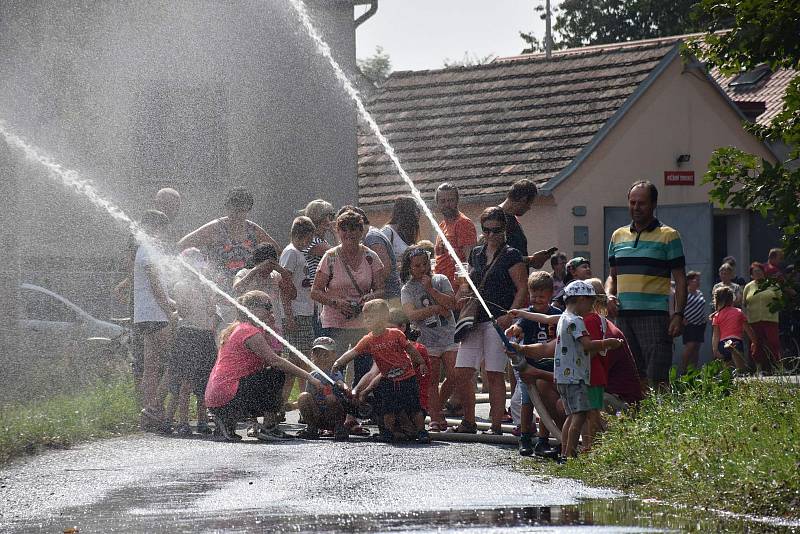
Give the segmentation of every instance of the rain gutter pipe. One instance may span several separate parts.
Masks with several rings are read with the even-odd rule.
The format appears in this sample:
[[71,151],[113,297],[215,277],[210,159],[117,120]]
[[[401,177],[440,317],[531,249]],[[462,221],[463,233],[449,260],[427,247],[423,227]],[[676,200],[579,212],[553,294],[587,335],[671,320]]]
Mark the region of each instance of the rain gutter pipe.
[[361,5],[369,5],[369,9],[357,18],[354,22],[354,28],[358,28],[362,24],[370,18],[377,12],[378,8],[378,0],[355,0],[353,4],[354,6]]

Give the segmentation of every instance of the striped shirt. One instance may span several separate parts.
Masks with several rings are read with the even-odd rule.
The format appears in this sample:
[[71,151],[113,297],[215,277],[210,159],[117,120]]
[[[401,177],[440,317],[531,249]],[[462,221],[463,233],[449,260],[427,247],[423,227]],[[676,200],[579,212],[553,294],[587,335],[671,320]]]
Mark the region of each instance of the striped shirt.
[[689,325],[695,325],[697,326],[706,324],[707,320],[706,307],[706,303],[702,292],[698,290],[698,291],[688,293],[687,298],[686,305],[684,309],[684,318]]
[[635,315],[668,313],[669,305],[671,270],[686,266],[680,234],[674,229],[662,224],[655,218],[650,225],[640,232],[635,231],[633,225],[619,228],[612,235],[608,250],[609,266],[616,268],[617,276],[616,288],[621,315]]

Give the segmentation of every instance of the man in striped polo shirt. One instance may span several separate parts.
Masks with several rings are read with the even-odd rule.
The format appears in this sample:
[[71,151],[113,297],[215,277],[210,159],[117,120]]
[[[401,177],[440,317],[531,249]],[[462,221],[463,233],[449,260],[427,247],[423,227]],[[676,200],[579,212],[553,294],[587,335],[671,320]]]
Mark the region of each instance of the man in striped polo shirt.
[[[636,360],[640,376],[647,377],[651,386],[662,386],[667,383],[672,362],[672,338],[681,335],[687,295],[684,253],[680,235],[676,230],[661,223],[654,215],[657,206],[658,190],[650,181],[637,181],[631,187],[628,194],[629,211],[632,221],[631,225],[619,228],[612,234],[609,250],[610,275],[607,281],[610,313],[618,312],[618,326],[625,335]],[[669,317],[670,279],[675,280],[675,312]]]

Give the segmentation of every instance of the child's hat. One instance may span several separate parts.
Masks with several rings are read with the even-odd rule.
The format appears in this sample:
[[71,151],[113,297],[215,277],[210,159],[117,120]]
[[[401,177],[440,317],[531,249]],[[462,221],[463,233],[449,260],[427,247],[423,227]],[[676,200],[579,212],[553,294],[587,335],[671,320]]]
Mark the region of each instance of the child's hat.
[[590,261],[587,258],[580,256],[573,258],[565,265],[569,268],[574,269],[583,264],[590,265]]
[[314,340],[311,350],[319,348],[329,351],[336,351],[336,341],[329,337],[319,337]]
[[576,280],[569,283],[564,289],[564,297],[567,298],[577,296],[596,296],[595,290],[591,284],[582,280]]

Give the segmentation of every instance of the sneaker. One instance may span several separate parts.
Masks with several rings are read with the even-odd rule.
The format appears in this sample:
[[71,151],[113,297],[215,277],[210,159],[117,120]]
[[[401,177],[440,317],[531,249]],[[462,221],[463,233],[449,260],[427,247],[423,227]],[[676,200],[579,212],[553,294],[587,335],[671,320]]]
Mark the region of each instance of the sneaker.
[[502,428],[492,427],[491,428],[482,432],[483,435],[488,435],[499,436],[503,435],[503,431]]
[[530,456],[533,454],[534,450],[531,436],[528,432],[520,435],[518,444],[519,454],[522,456]]
[[475,422],[470,422],[463,420],[456,426],[450,428],[446,431],[450,433],[454,433],[477,434],[477,426]]
[[550,447],[548,438],[538,437],[533,451],[536,456],[556,459],[560,454],[560,446],[553,448]]
[[241,441],[242,437],[236,433],[236,427],[235,423],[229,425],[219,418],[215,417],[214,419],[215,425],[214,436],[228,442]]
[[521,436],[521,427],[518,425],[512,429],[511,434],[517,437]]
[[188,423],[182,423],[175,428],[175,432],[178,436],[183,437],[188,437],[192,435],[192,430]]
[[337,424],[334,430],[334,441],[344,442],[349,440],[349,429],[342,424]]
[[307,427],[307,428],[299,431],[296,435],[297,438],[307,440],[318,440],[320,437],[320,433],[318,429],[311,427]]
[[256,427],[255,438],[261,441],[280,441],[293,439],[294,438],[284,432],[276,425],[269,427],[264,427],[260,425]]
[[196,431],[198,434],[205,435],[209,435],[213,432],[210,426],[206,423],[198,423],[196,427]]
[[431,443],[431,439],[429,434],[426,430],[423,430],[419,431],[416,439],[417,443],[424,444],[429,444]]

